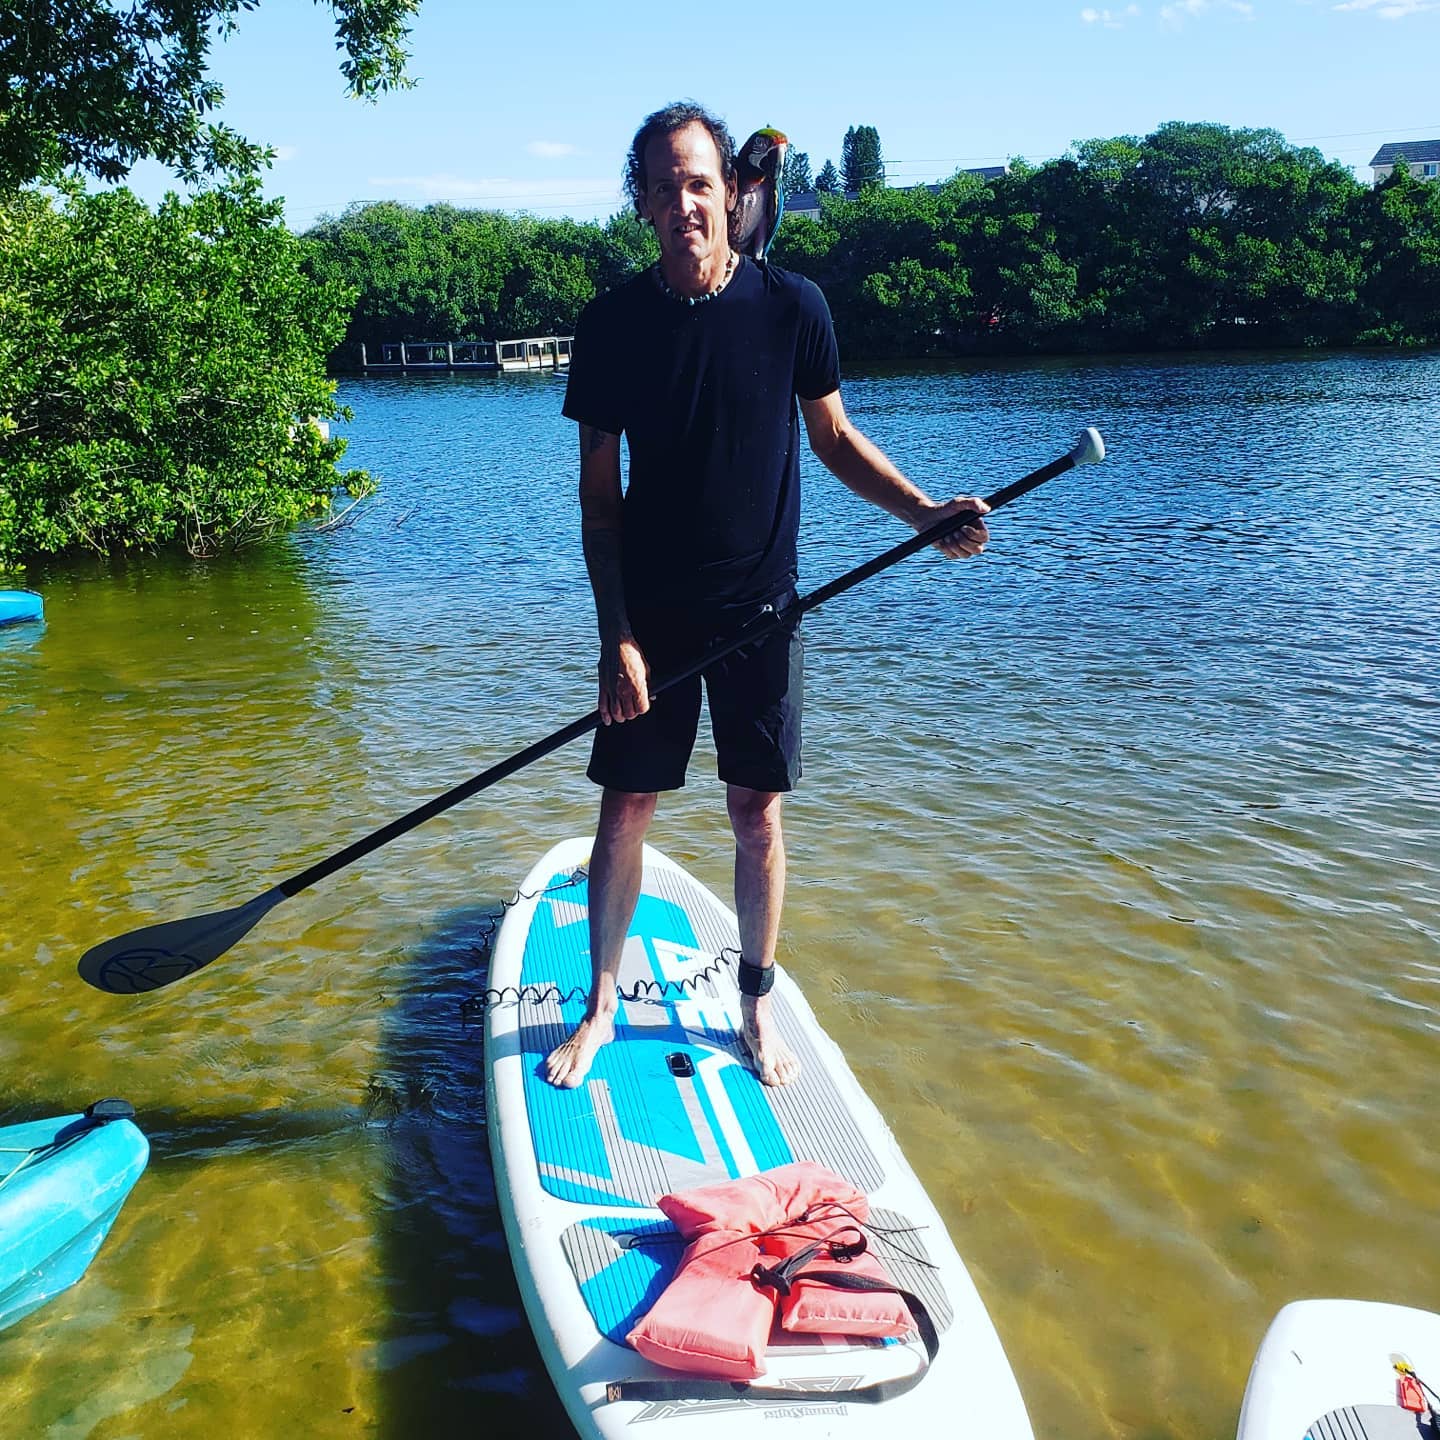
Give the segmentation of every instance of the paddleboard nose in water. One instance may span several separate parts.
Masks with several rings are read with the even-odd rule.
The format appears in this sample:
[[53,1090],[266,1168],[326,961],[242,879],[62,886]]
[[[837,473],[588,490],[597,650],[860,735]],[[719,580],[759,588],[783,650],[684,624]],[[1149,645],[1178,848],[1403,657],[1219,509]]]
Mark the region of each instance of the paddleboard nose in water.
[[1440,1371],[1440,1314],[1388,1303],[1341,1299],[1316,1299],[1289,1303],[1275,1316],[1255,1357],[1242,1404],[1237,1440],[1397,1440],[1440,1440]]
[[133,1123],[134,1109],[124,1100],[106,1099],[91,1105],[84,1113],[0,1127],[0,1330],[15,1323],[79,1280],[102,1245],[124,1201],[148,1163],[149,1143]]

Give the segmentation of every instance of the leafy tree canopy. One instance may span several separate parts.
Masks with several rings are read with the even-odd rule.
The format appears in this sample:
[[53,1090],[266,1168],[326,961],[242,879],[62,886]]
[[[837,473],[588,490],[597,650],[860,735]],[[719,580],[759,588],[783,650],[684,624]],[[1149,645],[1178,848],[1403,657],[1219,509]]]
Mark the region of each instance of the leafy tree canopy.
[[842,144],[842,172],[844,187],[847,191],[857,192],[871,186],[879,186],[885,184],[885,171],[878,132],[874,126],[851,126],[847,131]]
[[[227,127],[206,119],[223,102],[223,89],[206,75],[211,42],[233,30],[243,12],[256,9],[262,0],[29,0],[0,8],[0,190],[80,170],[112,183],[124,177],[138,160],[153,156],[189,181],[204,173],[238,173],[257,168],[267,152]],[[408,85],[404,72],[409,22],[421,0],[326,0],[334,16],[341,71],[352,94],[369,99],[388,88]]]
[[[1314,149],[1291,147],[1271,131],[1190,124],[1163,126],[1151,135],[1078,142],[1063,159],[1036,166],[1014,159],[1007,174],[988,182],[965,172],[934,188],[863,187],[853,200],[827,194],[820,218],[787,221],[776,239],[774,259],[817,280],[829,298],[845,355],[856,360],[1038,350],[1067,351],[1274,345],[1429,344],[1440,342],[1440,188],[1403,170],[1374,190]],[[425,211],[387,204],[356,210],[311,231],[310,272],[359,293],[348,329],[350,340],[488,339],[570,331],[584,302],[654,259],[654,234],[627,210],[603,227],[433,206]],[[838,178],[828,161],[815,188]]]
[[812,177],[810,161],[807,152],[791,149],[787,155],[782,180],[782,193],[787,198],[794,194],[813,189],[815,183]]
[[1274,130],[1236,130],[1222,125],[1172,123],[1141,139],[1128,136],[1078,142],[1066,157],[1037,167],[1013,160],[1008,174],[988,184],[961,174],[937,189],[866,189],[855,200],[828,200],[819,221],[783,226],[772,254],[818,281],[830,300],[844,354],[864,358],[1011,352],[1258,346],[1440,343],[1440,185],[1414,179],[1403,170],[1373,189],[1312,148],[1291,147]]
[[1140,145],[1138,167],[1148,186],[1193,216],[1202,216],[1226,202],[1238,184],[1258,166],[1270,165],[1292,149],[1274,129],[1237,129],[1210,123],[1166,122]]
[[834,195],[841,193],[841,182],[839,173],[832,160],[827,159],[816,179],[815,185],[816,193]]
[[370,482],[362,472],[336,473],[344,440],[327,440],[309,420],[335,417],[334,385],[324,374],[324,355],[341,338],[351,295],[332,284],[315,284],[301,272],[303,244],[282,225],[279,204],[262,200],[256,177],[182,200],[171,194],[154,213],[126,189],[87,196],[68,183],[57,200],[31,190],[0,194],[0,570],[46,552],[182,543],[198,555],[266,534],[327,507],[338,483],[358,492]]
[[630,210],[618,213],[603,227],[562,219],[541,219],[437,204],[419,210],[393,201],[350,208],[338,218],[323,218],[306,233],[307,268],[317,279],[356,294],[346,339],[371,344],[402,340],[449,339],[482,340],[572,331],[585,302],[659,256],[653,230]]

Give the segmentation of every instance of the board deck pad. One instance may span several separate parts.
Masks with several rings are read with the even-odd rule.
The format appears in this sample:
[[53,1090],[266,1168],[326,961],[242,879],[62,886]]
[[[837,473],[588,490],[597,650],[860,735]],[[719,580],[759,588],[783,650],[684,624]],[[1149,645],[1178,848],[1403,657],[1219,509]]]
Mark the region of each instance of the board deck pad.
[[1334,1410],[1307,1427],[1306,1440],[1440,1440],[1434,1427],[1428,1422],[1397,1406],[1362,1405]]
[[776,1023],[801,1062],[801,1076],[788,1087],[766,1087],[751,1069],[740,1032],[740,999],[736,981],[737,933],[717,917],[702,887],[681,871],[646,865],[641,894],[623,951],[619,982],[621,999],[614,1041],[600,1049],[585,1081],[573,1090],[550,1086],[543,1077],[545,1059],[582,1018],[590,974],[587,878],[583,871],[556,873],[544,888],[528,932],[522,964],[519,1033],[527,1108],[542,1187],[559,1199],[599,1205],[651,1209],[663,1194],[738,1177],[802,1159],[818,1161],[868,1193],[879,1187],[885,1174],[781,995],[774,995]]
[[[685,1245],[670,1222],[612,1217],[596,1217],[571,1225],[561,1239],[566,1256],[598,1330],[616,1344],[624,1344],[626,1335],[653,1305],[673,1277]],[[926,1306],[939,1334],[951,1324],[952,1310],[924,1246],[923,1235],[898,1213],[878,1208],[871,1215],[870,1247],[897,1285],[917,1295]],[[903,1229],[907,1233],[892,1240],[882,1232]],[[887,1341],[858,1341],[852,1336],[845,1344],[883,1344]]]

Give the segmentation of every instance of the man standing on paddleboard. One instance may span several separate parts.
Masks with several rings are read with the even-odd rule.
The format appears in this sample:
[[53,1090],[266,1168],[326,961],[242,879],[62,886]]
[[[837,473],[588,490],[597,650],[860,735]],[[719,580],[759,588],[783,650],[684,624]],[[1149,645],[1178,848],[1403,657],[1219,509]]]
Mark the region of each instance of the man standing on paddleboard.
[[[547,1057],[547,1079],[562,1087],[582,1084],[599,1046],[612,1038],[621,950],[641,891],[643,842],[661,792],[681,788],[699,724],[701,676],[650,697],[649,684],[796,597],[800,478],[796,402],[815,456],[851,490],[919,531],[952,513],[989,508],[972,496],[936,503],[913,485],[847,418],[840,398],[838,352],[828,306],[814,283],[733,250],[730,223],[737,199],[734,143],[722,122],[688,101],[649,115],[634,138],[627,164],[626,191],[659,240],[659,264],[590,302],[577,325],[563,414],[579,423],[582,535],[600,634],[599,714],[589,776],[604,789],[589,874],[592,983],[585,1015],[572,1035]],[[738,966],[744,1036],[761,1081],[776,1086],[792,1081],[800,1068],[770,1016],[770,991],[785,879],[781,800],[800,778],[802,655],[798,626],[777,628],[703,672],[720,774],[736,843],[735,898],[742,953]],[[974,556],[989,537],[981,521],[940,542],[949,556]],[[628,486],[621,484],[621,434],[630,449]]]

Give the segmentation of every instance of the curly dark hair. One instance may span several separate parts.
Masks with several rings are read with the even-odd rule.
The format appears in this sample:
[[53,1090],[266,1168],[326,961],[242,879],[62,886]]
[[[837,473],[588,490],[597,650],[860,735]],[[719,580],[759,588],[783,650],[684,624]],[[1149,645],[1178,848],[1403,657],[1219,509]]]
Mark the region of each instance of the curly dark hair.
[[735,176],[735,143],[724,122],[693,101],[677,101],[647,116],[635,135],[627,157],[624,179],[624,190],[639,214],[640,199],[645,194],[647,178],[644,166],[645,151],[651,141],[658,136],[669,135],[691,124],[699,124],[709,132],[719,154],[723,182],[728,186]]

